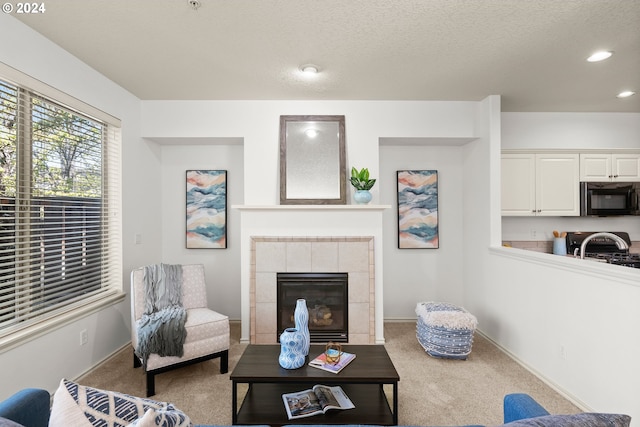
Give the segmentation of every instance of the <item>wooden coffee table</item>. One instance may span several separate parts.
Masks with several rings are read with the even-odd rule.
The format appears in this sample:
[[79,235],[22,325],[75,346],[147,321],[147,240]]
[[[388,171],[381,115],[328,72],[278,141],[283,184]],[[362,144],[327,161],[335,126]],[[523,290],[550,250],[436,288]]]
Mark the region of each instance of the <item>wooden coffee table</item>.
[[[267,424],[273,426],[279,426],[287,424],[363,424],[398,425],[398,386],[399,376],[383,345],[350,345],[343,345],[344,351],[355,353],[357,357],[338,374],[328,372],[305,365],[299,369],[289,370],[280,367],[278,360],[280,345],[248,345],[230,376],[232,383],[232,423],[246,425]],[[291,420],[288,419],[281,394],[300,391],[310,388],[315,384],[340,385],[355,405],[355,409],[343,410],[331,410],[325,414]],[[249,385],[241,406],[238,409],[238,386],[241,382]],[[325,351],[324,345],[312,345],[308,356],[312,358]],[[390,405],[384,390],[384,385],[392,385],[392,405]]]

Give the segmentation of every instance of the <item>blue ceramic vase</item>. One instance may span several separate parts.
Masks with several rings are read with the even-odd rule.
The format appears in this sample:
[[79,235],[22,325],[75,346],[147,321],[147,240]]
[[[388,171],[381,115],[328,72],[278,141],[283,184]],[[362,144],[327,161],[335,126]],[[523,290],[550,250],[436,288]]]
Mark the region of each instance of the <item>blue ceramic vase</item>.
[[310,336],[308,324],[309,320],[309,315],[308,310],[305,299],[297,299],[296,306],[294,313],[294,317],[295,327],[302,335],[304,340],[304,352],[305,356],[309,354],[310,340]]
[[357,190],[354,194],[354,199],[357,204],[367,204],[372,200],[372,196],[369,190]]
[[304,344],[304,340],[302,336],[296,328],[286,328],[280,336],[281,351],[278,359],[280,366],[286,369],[296,369],[302,367],[305,363]]

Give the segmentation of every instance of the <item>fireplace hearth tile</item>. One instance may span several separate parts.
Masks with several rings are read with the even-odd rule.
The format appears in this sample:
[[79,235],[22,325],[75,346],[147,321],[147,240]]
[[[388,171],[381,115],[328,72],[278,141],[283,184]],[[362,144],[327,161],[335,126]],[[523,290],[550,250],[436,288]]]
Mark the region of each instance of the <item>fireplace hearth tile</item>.
[[370,312],[368,303],[350,303],[349,308],[349,337],[351,334],[368,333],[369,331],[369,318]]
[[371,344],[369,334],[355,334],[350,333],[349,336],[349,344],[360,345],[362,345]]
[[276,289],[273,285],[277,279],[277,272],[266,272],[264,273],[256,273],[255,289],[256,295],[256,299],[262,303],[277,303],[277,293]]
[[285,271],[286,267],[286,256],[282,256],[286,253],[286,242],[258,242],[256,245],[256,272],[276,272]]
[[313,242],[311,245],[312,264],[310,272],[338,272],[338,242]]
[[286,272],[300,272],[311,271],[312,259],[311,242],[287,242],[286,253]]
[[276,340],[275,339],[276,335],[275,330],[273,333],[267,334],[256,334],[255,339],[255,344],[275,344]]
[[256,333],[261,334],[266,334],[271,333],[273,338],[275,337],[276,329],[276,321],[277,323],[276,314],[277,309],[275,301],[274,303],[256,303]]
[[339,245],[339,270],[344,271],[350,271],[369,272],[369,245],[365,242],[341,242]]
[[367,273],[357,272],[350,272],[349,275],[349,302],[352,303],[363,302],[368,303],[371,297],[370,290],[370,285],[369,276]]

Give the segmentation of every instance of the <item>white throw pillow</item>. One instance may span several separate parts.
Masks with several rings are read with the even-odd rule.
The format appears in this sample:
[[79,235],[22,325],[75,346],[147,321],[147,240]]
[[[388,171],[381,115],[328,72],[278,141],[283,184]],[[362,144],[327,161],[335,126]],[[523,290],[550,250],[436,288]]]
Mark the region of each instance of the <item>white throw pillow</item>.
[[143,417],[133,422],[129,427],[190,427],[191,425],[190,419],[182,411],[175,409],[150,409],[145,412]]
[[191,425],[189,418],[170,404],[133,396],[121,393],[97,389],[80,385],[62,378],[59,386],[54,395],[50,418],[49,427],[95,427],[107,425],[114,426],[126,426],[143,417],[150,410],[154,411],[161,410],[170,412],[175,411],[184,417],[184,423],[166,424],[157,424],[161,425],[181,427]]

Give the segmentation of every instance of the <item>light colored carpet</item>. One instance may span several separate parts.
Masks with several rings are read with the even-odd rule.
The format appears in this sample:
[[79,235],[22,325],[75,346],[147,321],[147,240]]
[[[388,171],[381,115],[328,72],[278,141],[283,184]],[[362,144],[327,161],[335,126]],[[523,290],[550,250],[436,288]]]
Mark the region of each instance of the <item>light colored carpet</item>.
[[[502,399],[506,393],[523,392],[531,395],[553,414],[580,413],[579,409],[502,352],[489,341],[476,333],[472,351],[467,360],[436,359],[427,355],[416,339],[416,323],[400,322],[386,322],[385,329],[386,348],[400,376],[399,389],[399,425],[446,426],[471,424],[498,425],[502,423]],[[219,375],[219,360],[212,360],[165,373],[156,376],[156,394],[153,399],[170,402],[188,414],[195,424],[231,425],[231,382],[228,374]],[[83,385],[140,396],[145,396],[145,377],[140,368],[133,369],[132,351],[129,347],[119,352],[92,371],[76,380]],[[240,327],[239,323],[232,323],[229,363],[229,373],[233,370],[246,345],[239,343]]]

